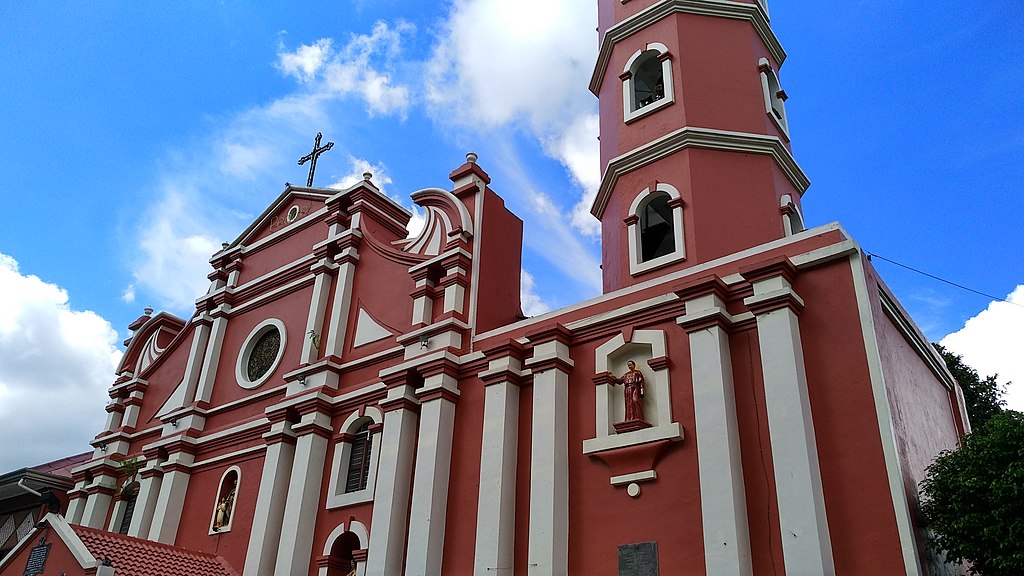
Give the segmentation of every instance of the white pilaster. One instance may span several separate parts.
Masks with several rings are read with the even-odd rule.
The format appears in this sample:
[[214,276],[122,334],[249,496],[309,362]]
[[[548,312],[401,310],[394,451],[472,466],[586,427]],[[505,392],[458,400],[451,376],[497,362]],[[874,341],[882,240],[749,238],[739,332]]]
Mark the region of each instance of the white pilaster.
[[724,289],[724,284],[713,282],[695,288],[700,291],[710,291],[685,300],[686,314],[677,320],[688,333],[694,397],[694,407],[706,571],[710,575],[748,575],[752,573],[746,503],[737,420],[729,338],[726,328],[733,322],[717,290]]
[[105,522],[110,511],[113,495],[116,489],[116,478],[105,474],[101,474],[96,476],[92,484],[87,488],[88,494],[83,513],[81,524],[88,527],[101,529],[105,528]]
[[528,575],[560,576],[568,573],[568,415],[568,375],[573,363],[569,356],[568,339],[570,334],[562,325],[527,336],[534,345],[533,356],[526,362],[533,372],[533,420],[531,444],[531,468],[528,558]]
[[368,551],[366,574],[391,576],[401,574],[404,546],[417,421],[417,403],[411,386],[399,385],[391,388],[381,406],[385,413],[381,437],[380,456]]
[[288,422],[281,419],[271,423],[271,431],[264,435],[264,439],[268,444],[264,461],[259,490],[255,507],[246,559],[242,576],[259,576],[273,573],[277,558],[278,542],[282,524],[295,453],[295,438]]
[[312,293],[301,355],[301,361],[305,363],[312,363],[320,357],[320,350],[324,346],[320,338],[326,312],[326,308],[330,293],[331,279],[329,272],[337,267],[323,259],[313,267],[316,274]]
[[174,544],[190,477],[189,467],[194,461],[194,456],[185,452],[176,452],[171,454],[169,458],[163,465],[165,472],[161,483],[149,539],[166,544]]
[[226,305],[222,305],[218,310],[219,314],[214,318],[210,336],[205,352],[205,356],[195,396],[195,402],[209,402],[215,381],[228,321],[225,311]]
[[409,538],[406,561],[406,573],[410,575],[440,576],[441,572],[456,403],[459,394],[457,379],[445,372],[428,376],[419,392],[421,407],[412,498],[409,523]]
[[129,526],[128,536],[142,538],[148,538],[155,512],[162,479],[162,469],[155,459],[147,463],[146,467],[140,473],[140,486],[136,501],[136,507]]
[[480,463],[480,474],[474,570],[474,574],[496,574],[511,573],[514,567],[515,489],[519,427],[519,382],[521,366],[520,360],[510,355],[490,360],[488,370],[479,374],[485,385],[485,398]]
[[[310,566],[314,531],[320,497],[328,440],[332,432],[330,416],[323,411],[315,410],[302,415],[299,423],[293,425],[293,431],[297,434],[292,467],[284,511],[276,562],[275,574],[308,574]],[[330,408],[325,398],[320,408]]]
[[796,272],[788,262],[772,267],[768,274],[760,270],[742,274],[753,282],[754,294],[743,301],[756,316],[775,480],[784,559],[787,574],[820,574],[829,576],[835,574],[831,543],[824,502],[815,435],[810,407],[797,311],[803,308],[803,302],[792,288],[791,279]]
[[183,404],[189,403],[195,397],[208,343],[213,320],[205,311],[200,317],[194,320],[195,326],[184,373],[184,391]]
[[[341,253],[334,258],[339,266],[335,282],[329,325],[326,340],[322,340],[323,356],[342,356],[351,304],[353,282],[357,263],[359,258],[357,250],[358,236],[347,238],[346,246]],[[347,233],[354,235],[356,231],[351,231]]]
[[87,499],[85,492],[86,483],[83,481],[78,481],[74,489],[69,495],[70,498],[66,516],[67,521],[72,524],[82,524],[82,520]]

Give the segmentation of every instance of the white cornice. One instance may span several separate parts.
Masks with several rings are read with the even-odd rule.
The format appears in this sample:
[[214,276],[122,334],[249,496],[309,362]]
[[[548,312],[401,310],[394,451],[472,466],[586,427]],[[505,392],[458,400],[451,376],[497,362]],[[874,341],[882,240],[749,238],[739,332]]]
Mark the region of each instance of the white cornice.
[[771,155],[785,175],[801,194],[809,187],[810,182],[789,151],[778,137],[760,134],[733,132],[706,128],[684,127],[610,160],[590,212],[600,220],[618,177],[686,148],[696,148]]
[[597,95],[609,64],[614,45],[635,33],[674,13],[683,13],[730,18],[750,21],[780,67],[786,58],[786,53],[771,29],[767,15],[758,3],[744,3],[725,0],[663,0],[631,16],[609,28],[604,35],[590,84],[590,91]]

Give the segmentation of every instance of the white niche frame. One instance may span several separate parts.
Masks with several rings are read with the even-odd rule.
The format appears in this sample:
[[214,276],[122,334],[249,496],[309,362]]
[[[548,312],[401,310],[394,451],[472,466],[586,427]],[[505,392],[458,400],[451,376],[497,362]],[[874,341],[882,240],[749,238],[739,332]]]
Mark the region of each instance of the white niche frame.
[[671,391],[667,364],[663,361],[657,369],[651,368],[646,361],[667,356],[665,332],[661,330],[634,330],[628,343],[621,332],[596,348],[595,355],[595,374],[610,372],[619,376],[627,370],[626,362],[633,360],[645,378],[644,417],[651,427],[628,432],[616,433],[613,424],[624,419],[624,386],[605,383],[596,385],[596,424],[595,437],[583,441],[583,453],[587,454],[662,440],[678,440],[683,438],[683,427],[671,418]]
[[[375,484],[381,448],[380,441],[383,434],[371,432],[371,449],[369,471],[365,488],[351,492],[344,491],[351,455],[352,443],[340,441],[335,442],[331,473],[326,505],[326,509],[333,509],[360,503],[373,501],[374,496]],[[358,410],[349,415],[339,429],[339,433],[345,433],[352,434],[358,429],[357,422],[369,417],[375,426],[383,423],[383,414],[378,408],[371,406],[366,406],[361,414]]]

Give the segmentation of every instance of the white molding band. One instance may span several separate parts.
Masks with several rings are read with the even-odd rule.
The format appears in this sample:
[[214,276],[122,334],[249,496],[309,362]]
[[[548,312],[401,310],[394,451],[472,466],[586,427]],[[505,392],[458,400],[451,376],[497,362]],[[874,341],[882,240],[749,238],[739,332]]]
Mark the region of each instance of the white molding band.
[[[808,574],[834,576],[835,571],[819,466],[816,439],[809,400],[798,315],[784,304],[781,308],[755,312],[771,447],[784,560],[786,574]],[[777,276],[753,282],[754,295],[743,299],[748,307],[766,300],[788,297],[800,306],[802,302],[784,277]]]
[[597,194],[591,208],[591,213],[601,220],[606,205],[619,178],[623,175],[688,148],[693,148],[770,155],[788,179],[801,195],[809,187],[810,181],[796,162],[789,150],[777,136],[712,129],[686,126],[623,154],[609,161]]
[[[686,315],[678,319],[688,332],[694,399],[694,407],[706,571],[710,575],[750,575],[752,570],[749,533],[735,397],[729,336],[725,328],[719,324],[704,326],[705,320],[716,317],[720,323],[730,324],[732,320],[721,298],[713,293],[686,300]],[[699,328],[687,329],[690,321],[696,321]]]
[[781,65],[785,60],[786,54],[770,26],[766,11],[759,4],[721,0],[662,0],[608,28],[603,37],[590,83],[591,92],[598,95],[609,65],[615,44],[667,17],[675,13],[683,13],[730,18],[749,21],[763,41],[775,60]]

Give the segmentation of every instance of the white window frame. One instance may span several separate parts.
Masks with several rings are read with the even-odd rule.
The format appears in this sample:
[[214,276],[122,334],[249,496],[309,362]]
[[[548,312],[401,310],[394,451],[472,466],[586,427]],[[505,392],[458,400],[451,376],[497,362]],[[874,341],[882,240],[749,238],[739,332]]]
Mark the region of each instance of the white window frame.
[[[352,442],[336,441],[332,461],[332,469],[327,497],[326,507],[330,509],[342,507],[373,500],[379,457],[381,451],[380,440],[380,434],[371,430],[371,449],[369,471],[366,486],[361,490],[345,493],[345,482],[348,472],[352,446]],[[353,435],[368,417],[372,421],[371,428],[375,425],[380,425],[383,421],[383,415],[378,408],[370,406],[364,409],[362,415],[358,410],[349,415],[339,429],[339,434],[343,433]]]
[[[664,44],[654,42],[646,44],[644,49],[636,51],[627,61],[620,78],[622,80],[623,108],[624,122],[628,124],[637,119],[669,105],[674,102],[674,86],[672,70],[671,55]],[[656,51],[660,54],[656,57],[661,61],[662,69],[662,78],[665,92],[663,98],[643,107],[637,107],[635,100],[635,91],[633,85],[633,75],[642,63],[641,56],[648,51]]]
[[[243,389],[256,389],[269,380],[279,366],[285,351],[287,343],[287,336],[284,323],[280,320],[275,318],[270,318],[260,323],[249,333],[239,353],[236,364],[236,382]],[[262,376],[253,382],[248,379],[247,368],[249,357],[260,338],[272,328],[276,328],[280,335],[280,346],[276,357],[271,368]]]
[[[766,114],[774,123],[788,142],[789,136],[788,121],[784,103],[788,97],[780,85],[777,73],[766,58],[761,58],[758,63],[764,103]],[[775,114],[777,109],[780,114]]]
[[[666,265],[685,260],[685,250],[683,224],[683,205],[680,193],[674,186],[664,183],[658,183],[654,190],[646,188],[634,198],[629,210],[629,216],[625,220],[627,228],[630,270],[631,275],[635,276]],[[656,258],[642,262],[640,215],[647,202],[657,193],[667,193],[670,197],[670,205],[672,209],[672,218],[675,247],[674,251]]]
[[[211,518],[209,528],[209,534],[212,535],[220,534],[231,531],[236,516],[237,504],[237,500],[241,487],[242,472],[238,466],[231,466],[224,471],[217,485]],[[235,472],[236,476],[236,480],[235,489],[231,504],[231,513],[227,525],[216,529],[213,528],[216,521],[217,510],[226,479],[231,472]]]

